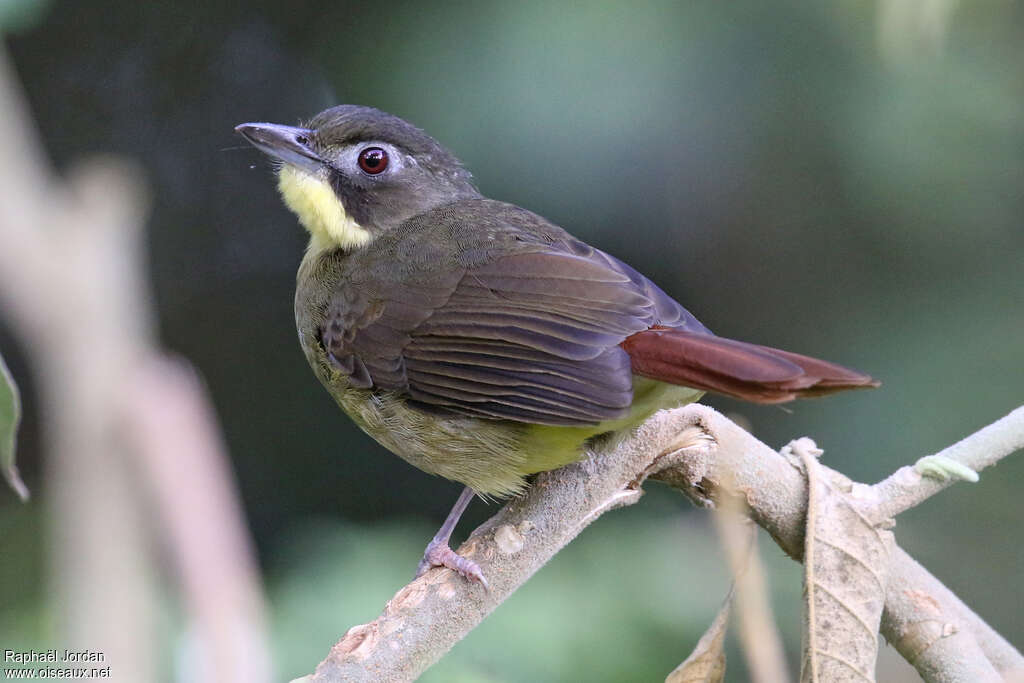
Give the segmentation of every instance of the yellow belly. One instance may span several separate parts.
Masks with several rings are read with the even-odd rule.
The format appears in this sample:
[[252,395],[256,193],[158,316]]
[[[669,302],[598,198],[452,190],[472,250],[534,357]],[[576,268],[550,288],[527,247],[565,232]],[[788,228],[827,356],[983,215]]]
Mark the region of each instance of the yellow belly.
[[418,410],[408,405],[404,398],[394,394],[350,387],[346,379],[330,369],[324,359],[314,357],[316,373],[337,402],[364,431],[386,448],[421,470],[463,483],[483,495],[500,497],[519,493],[525,486],[525,475],[554,469],[578,460],[588,439],[597,435],[635,427],[658,410],[697,401],[704,392],[634,376],[634,400],[630,413],[622,418],[582,427],[532,425],[518,422],[467,417],[443,417]]
[[575,461],[581,456],[586,441],[597,435],[636,427],[660,409],[676,407],[697,401],[703,395],[703,391],[634,376],[633,380],[634,398],[630,413],[624,417],[590,426],[580,427],[529,425],[520,444],[526,456],[523,475],[557,468]]

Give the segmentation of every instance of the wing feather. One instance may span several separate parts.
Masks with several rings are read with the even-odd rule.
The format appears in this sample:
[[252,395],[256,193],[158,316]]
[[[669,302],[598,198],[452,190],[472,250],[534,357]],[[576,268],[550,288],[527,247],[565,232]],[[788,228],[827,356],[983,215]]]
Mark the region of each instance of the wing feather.
[[[400,237],[384,254],[402,259],[403,268],[381,267],[379,258],[346,282],[329,307],[322,341],[344,372],[350,369],[356,382],[405,395],[413,405],[435,412],[546,424],[590,424],[624,415],[632,401],[631,358],[618,344],[631,335],[657,325],[684,325],[696,332],[706,331],[685,310],[639,273],[614,258],[575,239],[533,215],[501,205],[508,225],[482,224],[475,229],[449,228],[459,233],[458,248],[446,257],[441,245],[452,243],[451,235],[432,238],[422,230],[438,232],[437,223]],[[405,257],[418,254],[417,248],[439,256],[408,261]],[[458,220],[447,215],[432,220]]]

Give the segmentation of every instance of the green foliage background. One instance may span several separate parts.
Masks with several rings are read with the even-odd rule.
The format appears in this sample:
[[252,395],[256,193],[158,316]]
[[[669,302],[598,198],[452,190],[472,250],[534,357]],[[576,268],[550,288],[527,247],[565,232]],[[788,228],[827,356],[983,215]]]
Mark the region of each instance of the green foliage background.
[[[380,449],[340,415],[308,370],[295,341],[290,301],[304,236],[276,197],[268,164],[231,132],[243,121],[295,122],[337,102],[367,103],[399,114],[431,132],[466,162],[486,194],[526,206],[642,269],[718,333],[818,355],[869,371],[885,382],[877,391],[806,402],[784,410],[711,401],[748,419],[759,438],[775,446],[807,433],[826,449],[826,463],[869,482],[990,422],[1022,402],[1024,389],[1024,4],[1008,1],[959,5],[937,42],[885,23],[885,2],[480,2],[147,2],[54,0],[44,11],[18,10],[27,19],[7,41],[49,152],[59,167],[87,153],[117,151],[144,163],[157,198],[148,237],[163,340],[197,364],[215,396],[268,582],[282,679],[306,673],[343,629],[371,618],[411,573],[422,548],[459,488],[421,474]],[[726,591],[725,572],[703,514],[656,488],[641,507],[600,520],[425,678],[430,681],[659,680],[687,654]],[[903,545],[1019,646],[1024,640],[1015,585],[1024,571],[1020,495],[1024,464],[1018,456],[971,485],[960,485],[902,517],[896,534]],[[2,494],[0,524],[8,553],[0,567],[0,644],[36,648],[48,643],[40,512]],[[764,545],[790,652],[799,650],[799,573],[771,544]],[[38,406],[28,385],[21,464],[31,489],[39,490]],[[27,371],[10,335],[0,329],[0,346],[23,383]],[[467,519],[480,521],[490,511],[476,504]],[[746,678],[735,656],[730,680]],[[175,609],[168,608],[168,631],[176,634]]]

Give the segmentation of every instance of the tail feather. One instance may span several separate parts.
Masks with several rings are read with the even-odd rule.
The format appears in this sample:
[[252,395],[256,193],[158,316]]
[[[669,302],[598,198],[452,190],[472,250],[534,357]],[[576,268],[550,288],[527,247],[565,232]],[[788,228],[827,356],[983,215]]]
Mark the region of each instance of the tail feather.
[[621,345],[630,356],[634,373],[658,380],[705,390],[759,403],[780,403],[803,397],[819,396],[848,389],[877,387],[880,383],[867,375],[829,362],[790,352],[701,333],[672,329],[653,328],[630,336]]

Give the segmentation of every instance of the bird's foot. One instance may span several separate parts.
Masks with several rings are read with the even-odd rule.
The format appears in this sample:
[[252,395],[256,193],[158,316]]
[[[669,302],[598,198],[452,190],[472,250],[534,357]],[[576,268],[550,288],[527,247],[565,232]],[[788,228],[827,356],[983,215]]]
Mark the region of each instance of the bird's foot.
[[448,568],[460,574],[468,580],[478,582],[488,591],[489,586],[479,566],[471,560],[459,555],[451,549],[447,541],[435,539],[429,543],[419,564],[416,576],[421,576],[432,568],[439,566]]

